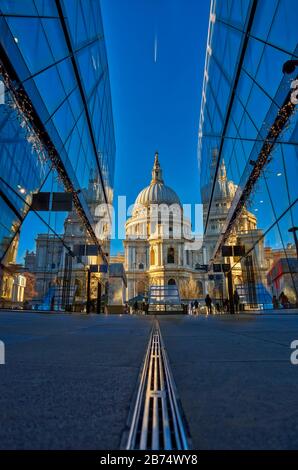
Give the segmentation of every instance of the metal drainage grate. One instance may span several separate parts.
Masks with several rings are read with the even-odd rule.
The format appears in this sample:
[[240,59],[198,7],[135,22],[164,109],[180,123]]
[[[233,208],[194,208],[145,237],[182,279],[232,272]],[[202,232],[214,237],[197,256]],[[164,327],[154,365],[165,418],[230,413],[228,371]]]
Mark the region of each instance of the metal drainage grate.
[[156,324],[151,334],[142,371],[130,428],[126,449],[157,450],[185,450],[189,449],[188,440],[183,421],[182,415],[175,390],[176,390],[170,369],[168,360],[158,324]]

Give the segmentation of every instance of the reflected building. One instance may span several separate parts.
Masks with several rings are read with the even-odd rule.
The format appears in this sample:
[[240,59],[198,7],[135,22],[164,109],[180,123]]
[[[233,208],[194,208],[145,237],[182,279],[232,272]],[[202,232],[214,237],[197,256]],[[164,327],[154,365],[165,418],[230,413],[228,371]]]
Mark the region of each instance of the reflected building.
[[[84,311],[86,307],[87,291],[87,271],[92,266],[99,266],[101,262],[97,252],[81,222],[78,213],[74,210],[68,213],[64,223],[64,230],[59,237],[48,233],[38,234],[36,241],[36,251],[27,253],[25,257],[25,269],[34,275],[35,281],[36,296],[31,303],[41,309],[61,310],[68,309],[71,304],[72,311]],[[100,220],[100,216],[96,214],[98,196],[97,194],[100,189],[100,184],[95,178],[90,178],[88,188],[82,190],[87,201],[96,225]],[[90,285],[91,301],[95,301],[97,297],[98,282],[102,285],[102,295],[105,291],[108,280],[108,273],[106,269],[102,272],[92,273]],[[108,234],[102,231],[101,246],[107,256],[110,250]]]
[[[0,295],[0,306],[2,307],[19,308],[24,300],[24,294],[26,286],[26,278],[23,273],[23,267],[16,262],[19,239],[20,236],[16,235],[6,251],[3,264],[5,264],[5,269],[0,269],[1,274]],[[7,242],[5,239],[4,244],[5,246]]]
[[[287,298],[287,306],[295,306],[297,301],[297,255],[293,231],[297,229],[298,222],[297,187],[298,162],[297,155],[297,123],[296,102],[293,98],[297,68],[284,66],[290,60],[297,59],[298,53],[296,26],[294,15],[294,4],[286,0],[275,0],[268,2],[243,0],[230,2],[220,1],[211,3],[200,117],[198,150],[201,182],[201,194],[204,207],[204,262],[209,265],[208,288],[214,289],[215,266],[224,263],[231,274],[234,290],[237,286],[242,302],[249,308],[272,306],[273,295],[279,298],[283,292]],[[222,251],[225,246],[242,247],[241,255],[224,256]],[[227,288],[226,278],[221,274],[223,287]]]
[[[212,298],[220,301],[227,297],[227,287],[223,273],[213,273],[211,266],[213,261],[213,255],[219,238],[223,229],[235,195],[237,190],[237,185],[227,177],[225,161],[223,160],[218,171],[208,225],[204,235],[202,249],[198,256],[201,256],[200,262],[211,267],[210,272],[204,275],[204,293],[211,295]],[[244,206],[233,229],[230,234],[228,244],[245,246],[248,251],[257,241],[259,247],[254,250],[253,257],[254,257],[253,264],[259,263],[259,276],[254,280],[259,289],[265,290],[263,286],[265,278],[265,256],[263,239],[261,230],[257,228],[257,217]],[[248,298],[251,294],[245,291],[245,280],[247,277],[247,266],[239,260],[233,264],[232,277],[234,288],[238,289],[242,296]],[[210,171],[211,176],[210,181],[207,185],[202,187],[203,217],[203,221],[205,228],[209,205],[209,200],[208,196],[213,179],[218,153],[217,149],[213,149],[213,156]],[[217,258],[216,264],[229,262],[230,260]]]
[[289,299],[293,301],[296,297],[298,289],[298,274],[297,251],[296,245],[292,243],[288,243],[283,250],[277,249],[270,247],[265,247],[265,258],[268,284],[273,295],[278,296],[278,292],[285,292]]
[[[42,191],[54,173],[65,191],[71,193],[77,229],[85,234],[86,243],[97,246],[99,264],[108,265],[106,251],[95,232],[96,221],[92,209],[94,204],[112,204],[113,194],[115,154],[115,143],[109,75],[102,20],[99,0],[65,0],[41,2],[30,0],[23,2],[14,2],[3,0],[0,6],[0,74],[1,94],[0,117],[1,121],[0,140],[0,257],[2,276],[7,270],[5,256],[20,230],[24,219],[30,210],[33,195]],[[55,251],[63,250],[65,245],[54,248],[56,241],[39,237],[37,251],[42,252],[45,243]],[[98,185],[92,201],[83,189],[89,186],[90,173]],[[47,231],[52,234],[53,225]]]

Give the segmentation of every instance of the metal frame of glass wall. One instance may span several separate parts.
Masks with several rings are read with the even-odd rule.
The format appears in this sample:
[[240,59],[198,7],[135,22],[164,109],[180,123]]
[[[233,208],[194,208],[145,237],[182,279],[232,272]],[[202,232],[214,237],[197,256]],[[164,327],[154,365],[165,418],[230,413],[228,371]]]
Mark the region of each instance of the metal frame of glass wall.
[[[107,262],[105,253],[102,249],[94,230],[97,221],[94,215],[94,205],[104,203],[111,204],[113,199],[115,152],[115,142],[109,74],[99,0],[52,0],[45,2],[41,0],[30,0],[15,2],[3,0],[0,6],[0,72],[1,76],[0,133],[0,261],[3,268],[13,240],[18,236],[22,223],[29,210],[33,194],[40,190],[54,171],[65,190],[71,192],[76,211],[92,243],[97,244],[103,263]],[[96,189],[91,199],[89,189],[96,185]]]
[[[298,67],[293,67],[289,74],[285,72],[284,63],[298,59],[297,30],[294,13],[296,8],[295,2],[290,0],[233,0],[227,1],[219,0],[211,4],[199,130],[199,160],[201,176],[201,193],[206,203],[205,224],[205,235],[210,233],[211,215],[216,203],[216,190],[222,166],[226,168],[228,184],[231,189],[231,198],[225,220],[219,228],[217,240],[209,254],[210,264],[221,259],[222,245],[240,244],[245,246],[245,256],[223,259],[230,264],[242,301],[254,308],[268,305],[283,308],[297,305],[298,282],[297,245],[296,229],[298,224],[297,185],[298,165],[297,142],[298,132],[295,93]],[[256,221],[250,227],[243,223],[244,218]]]

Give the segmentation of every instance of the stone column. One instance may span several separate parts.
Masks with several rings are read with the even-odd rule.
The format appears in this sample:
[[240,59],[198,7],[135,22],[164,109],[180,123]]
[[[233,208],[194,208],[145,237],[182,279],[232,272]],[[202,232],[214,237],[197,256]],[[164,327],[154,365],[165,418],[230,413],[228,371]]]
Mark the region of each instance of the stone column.
[[127,262],[128,270],[132,269],[131,268],[131,247],[129,246],[127,246]]
[[204,246],[202,247],[203,255],[203,264],[207,264],[207,250],[206,246]]
[[146,271],[148,268],[148,247],[145,247],[145,254],[144,267]]
[[162,265],[161,250],[161,245],[162,244],[158,243],[158,266],[161,266]]
[[137,268],[136,267],[136,247],[134,247],[136,246],[132,247],[132,257],[133,269]]

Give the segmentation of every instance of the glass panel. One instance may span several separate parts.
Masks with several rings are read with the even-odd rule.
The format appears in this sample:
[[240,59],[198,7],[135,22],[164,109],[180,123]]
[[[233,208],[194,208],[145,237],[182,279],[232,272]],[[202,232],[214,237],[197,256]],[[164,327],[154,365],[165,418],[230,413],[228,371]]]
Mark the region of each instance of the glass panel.
[[[53,57],[41,24],[40,20],[36,18],[27,18],[7,17],[8,24],[27,65],[31,73],[35,73],[53,62]],[[29,30],[31,34],[27,34]]]

